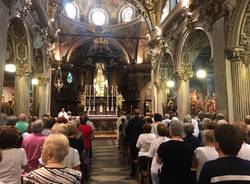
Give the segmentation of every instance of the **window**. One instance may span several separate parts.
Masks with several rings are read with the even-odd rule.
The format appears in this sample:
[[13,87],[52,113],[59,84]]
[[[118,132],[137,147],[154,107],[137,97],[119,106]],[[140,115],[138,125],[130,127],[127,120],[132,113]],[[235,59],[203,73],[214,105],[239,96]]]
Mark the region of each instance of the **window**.
[[99,26],[103,26],[101,25],[107,24],[108,20],[107,19],[107,12],[106,14],[105,10],[101,9],[97,8],[99,9],[94,9],[90,15],[91,15],[91,22],[96,25]]
[[134,11],[132,7],[130,6],[128,7],[126,7],[122,12],[122,20],[123,22],[127,22],[131,21],[134,15]]
[[77,17],[77,8],[73,3],[67,2],[69,3],[66,3],[64,8],[66,13],[68,17],[72,19],[76,19]]
[[166,18],[169,13],[170,6],[170,2],[168,1],[167,0],[165,6],[162,11],[161,22]]

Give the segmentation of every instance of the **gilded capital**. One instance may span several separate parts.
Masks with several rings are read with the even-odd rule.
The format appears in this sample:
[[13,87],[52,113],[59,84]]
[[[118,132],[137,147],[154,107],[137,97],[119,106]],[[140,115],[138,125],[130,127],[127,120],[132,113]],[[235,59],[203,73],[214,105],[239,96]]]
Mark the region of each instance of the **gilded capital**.
[[227,59],[231,61],[232,63],[235,62],[243,62],[246,66],[247,67],[250,63],[250,58],[249,53],[250,55],[250,50],[242,48],[235,48],[231,49],[231,48],[227,50]]
[[38,75],[39,86],[47,86],[47,85],[49,81],[48,77],[45,75],[40,75],[39,77]]
[[187,69],[186,69],[184,70],[183,70],[176,72],[177,79],[180,80],[188,81],[193,75],[193,71],[190,69],[191,70]]
[[30,65],[26,63],[22,64],[18,64],[16,70],[16,75],[19,76],[29,75],[31,72],[31,65]]

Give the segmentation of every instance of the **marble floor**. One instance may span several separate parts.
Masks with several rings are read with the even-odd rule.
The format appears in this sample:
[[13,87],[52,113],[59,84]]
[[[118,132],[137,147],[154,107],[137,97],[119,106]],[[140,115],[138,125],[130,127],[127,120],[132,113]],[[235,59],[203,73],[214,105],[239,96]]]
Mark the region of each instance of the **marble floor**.
[[93,143],[93,161],[91,167],[91,177],[89,182],[87,183],[92,184],[137,184],[136,180],[130,178],[129,175],[129,168],[126,161],[122,159],[120,153],[119,155],[118,149],[115,145],[113,140],[95,140]]

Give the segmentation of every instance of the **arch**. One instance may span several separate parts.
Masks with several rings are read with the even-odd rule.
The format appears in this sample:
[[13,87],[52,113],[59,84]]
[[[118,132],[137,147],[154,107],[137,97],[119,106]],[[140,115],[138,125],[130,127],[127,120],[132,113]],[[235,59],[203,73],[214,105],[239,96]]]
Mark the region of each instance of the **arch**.
[[[136,13],[136,8],[131,4],[129,3],[127,3],[121,7],[118,13],[118,22],[121,23],[126,23],[131,21],[136,18],[137,14]],[[130,21],[127,21],[127,22],[123,20],[123,17],[122,17],[124,10],[128,9],[126,8],[132,8],[133,12],[133,14]]]
[[182,59],[182,55],[185,45],[188,40],[189,36],[194,32],[192,31],[199,30],[203,31],[206,35],[209,41],[211,49],[211,58],[213,58],[214,54],[213,46],[214,44],[213,39],[211,33],[207,31],[207,30],[202,27],[195,27],[195,28],[191,30],[187,29],[185,31],[182,37],[181,38],[180,42],[179,46],[180,45],[177,51],[177,62],[175,66],[174,66],[176,71],[180,71],[182,62],[183,62]]
[[168,50],[163,51],[165,52],[161,52],[161,56],[160,54],[159,58],[160,62],[159,60],[156,70],[156,80],[160,79],[161,75],[160,77],[160,69],[162,68],[161,66],[165,61],[166,63],[166,58],[165,58],[168,54],[169,58],[167,61],[168,63],[169,59],[172,64],[172,69],[174,72],[174,65],[173,54]]
[[249,0],[244,0],[246,1],[240,1],[240,3],[239,7],[235,9],[236,13],[236,17],[234,22],[232,22],[232,31],[231,35],[229,35],[231,42],[230,44],[231,48],[239,47],[240,39],[241,30],[244,22],[244,18],[247,7],[249,3]]
[[[67,58],[67,62],[68,62],[71,56],[71,55],[75,49],[84,44],[88,43],[92,41],[92,38],[90,37],[88,38],[84,38],[80,39],[72,45],[68,52],[66,56]],[[129,65],[130,62],[131,64],[129,55],[128,53],[124,46],[116,40],[111,38],[107,38],[110,44],[116,47],[116,48],[120,48],[121,50],[124,54],[126,58],[126,60]]]
[[[26,63],[28,64],[32,64],[32,60],[31,58],[33,57],[31,45],[31,37],[29,33],[29,29],[27,24],[26,24],[25,20],[21,20],[23,19],[17,17],[10,19],[8,26],[8,33],[7,33],[8,35],[10,30],[11,31],[13,32],[10,34],[15,34],[13,33],[18,30],[15,30],[14,30],[16,25],[20,26],[21,30],[25,40],[24,41],[24,42],[26,45],[25,49],[27,50],[25,51],[27,55],[25,56],[28,57],[24,59],[26,59]],[[19,32],[20,30],[18,29]]]

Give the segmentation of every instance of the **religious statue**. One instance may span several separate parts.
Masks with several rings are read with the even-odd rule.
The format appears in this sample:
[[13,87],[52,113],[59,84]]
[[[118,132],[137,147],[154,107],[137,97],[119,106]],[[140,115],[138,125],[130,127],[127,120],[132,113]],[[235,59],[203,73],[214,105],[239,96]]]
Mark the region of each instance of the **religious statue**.
[[191,93],[190,96],[190,103],[191,113],[194,114],[198,114],[201,110],[202,112],[202,108],[198,93],[197,92],[195,88]]
[[96,65],[96,71],[94,81],[95,96],[99,97],[103,97],[104,95],[105,90],[105,86],[109,85],[108,84],[106,77],[104,73],[104,64],[98,63]]
[[116,105],[120,110],[122,107],[122,103],[125,101],[121,93],[118,92],[118,94],[116,98]]

